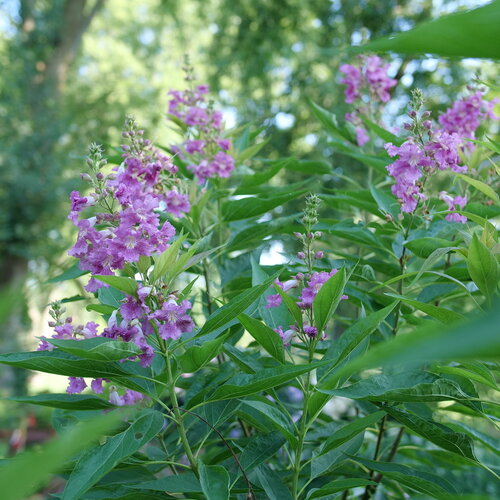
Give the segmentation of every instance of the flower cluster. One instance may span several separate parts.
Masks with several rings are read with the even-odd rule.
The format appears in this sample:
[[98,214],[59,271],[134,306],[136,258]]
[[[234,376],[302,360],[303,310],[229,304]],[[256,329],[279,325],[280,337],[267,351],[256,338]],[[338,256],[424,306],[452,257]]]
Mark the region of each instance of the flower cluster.
[[[446,112],[439,116],[438,120],[443,130],[451,134],[456,134],[463,139],[476,139],[475,132],[484,120],[497,118],[493,111],[494,106],[498,101],[498,99],[488,101],[484,99],[484,93],[480,91],[476,91],[470,95],[456,101],[453,104]],[[473,147],[473,143],[466,143],[468,147]]]
[[369,141],[369,136],[366,130],[362,125],[361,115],[371,114],[372,109],[367,107],[364,101],[368,101],[371,107],[375,103],[379,102],[384,103],[388,102],[390,98],[390,90],[397,84],[397,80],[388,77],[387,73],[389,65],[385,63],[377,56],[361,56],[361,64],[357,66],[346,64],[341,65],[339,69],[345,76],[341,79],[341,83],[346,85],[345,94],[345,102],[349,104],[355,103],[356,111],[351,113],[347,113],[345,117],[349,121],[355,126],[356,137],[358,145],[362,146]]
[[[182,144],[172,146],[172,150],[188,163],[187,168],[193,172],[201,184],[207,179],[216,177],[223,178],[229,177],[235,166],[234,158],[228,153],[231,148],[231,141],[223,136],[223,117],[221,112],[213,109],[213,102],[207,102],[206,97],[209,91],[208,85],[199,85],[193,88],[182,91],[173,90],[169,92],[170,97],[168,111],[168,115],[184,125],[187,131],[187,138]],[[188,63],[185,68],[187,82],[192,86],[193,77],[191,68]]]
[[[166,155],[154,148],[149,139],[144,139],[142,130],[136,130],[134,120],[128,117],[124,135],[131,143],[122,146],[124,162],[106,175],[102,171],[106,164],[99,146],[91,145],[88,163],[91,169],[91,174],[84,174],[83,178],[93,183],[94,191],[90,195],[84,196],[75,191],[71,193],[71,211],[69,218],[79,229],[77,241],[68,253],[80,260],[81,270],[89,270],[92,274],[111,275],[114,270],[122,269],[126,262],[133,263],[138,261],[141,256],[149,256],[158,252],[162,252],[168,247],[168,243],[175,234],[175,228],[168,222],[160,223],[160,211],[168,211],[175,216],[181,216],[190,210],[188,196],[179,192],[180,180],[175,176],[177,168]],[[93,207],[103,210],[90,217],[79,219],[80,212],[89,207]],[[92,277],[87,287],[87,291],[95,291],[104,285]]]
[[[190,333],[195,325],[187,312],[191,307],[191,303],[186,300],[179,302],[176,296],[172,294],[166,297],[159,291],[154,293],[152,287],[142,286],[138,288],[136,296],[126,296],[120,305],[119,312],[122,320],[118,320],[118,310],[114,311],[108,320],[107,326],[99,333],[97,324],[89,321],[86,325],[74,326],[71,317],[63,318],[65,309],[55,302],[49,312],[53,319],[48,325],[54,329],[54,333],[50,339],[42,338],[38,350],[50,350],[54,348],[51,339],[62,339],[81,340],[96,337],[109,338],[134,343],[142,353],[127,359],[131,360],[138,358],[142,366],[146,367],[151,365],[154,357],[154,348],[147,342],[147,337],[157,332],[160,337],[165,340],[172,339],[177,340],[184,333]],[[115,389],[111,389],[110,400],[113,404],[134,404],[139,398],[140,394],[127,390],[124,396],[119,396]],[[69,377],[68,393],[80,393],[88,386],[82,377]],[[98,378],[92,381],[91,387],[94,392],[99,394],[103,392],[102,383],[107,380]]]
[[[305,234],[298,232],[294,233],[295,237],[302,243],[303,250],[297,253],[297,258],[304,263],[306,273],[300,272],[285,282],[275,280],[274,285],[284,293],[296,288],[300,289],[296,303],[302,311],[303,319],[303,325],[300,329],[298,324],[290,325],[285,331],[281,325],[275,329],[282,339],[285,346],[289,344],[294,335],[298,334],[304,338],[314,339],[318,337],[318,330],[314,325],[312,310],[314,299],[324,284],[337,273],[339,269],[332,269],[328,271],[314,271],[316,260],[324,258],[324,252],[312,249],[315,240],[322,237],[322,233],[318,231],[312,231],[312,227],[318,222],[318,208],[320,204],[319,198],[311,194],[306,201],[306,206],[302,220],[306,230]],[[266,309],[279,307],[283,301],[281,293],[271,294],[266,297]],[[320,339],[324,339],[324,332],[321,332]],[[347,295],[343,295],[341,299],[347,299]]]
[[[412,133],[405,142],[398,147],[389,142],[384,146],[390,157],[398,157],[395,161],[387,166],[387,171],[396,180],[391,192],[400,200],[402,212],[411,213],[415,211],[420,201],[428,198],[422,191],[426,178],[438,170],[449,170],[455,173],[464,173],[469,169],[462,164],[461,153],[474,146],[466,140],[475,137],[475,132],[483,119],[494,117],[492,109],[495,101],[484,101],[481,91],[456,102],[442,115],[437,118],[441,127],[436,127],[430,120],[430,113],[426,111],[418,113],[423,101],[420,91],[414,91],[412,104],[414,108],[409,114],[411,122],[404,125]],[[453,198],[447,195],[439,196],[448,206],[449,210],[463,209],[468,200],[461,196]],[[458,214],[448,214],[445,220],[464,223],[468,219]]]

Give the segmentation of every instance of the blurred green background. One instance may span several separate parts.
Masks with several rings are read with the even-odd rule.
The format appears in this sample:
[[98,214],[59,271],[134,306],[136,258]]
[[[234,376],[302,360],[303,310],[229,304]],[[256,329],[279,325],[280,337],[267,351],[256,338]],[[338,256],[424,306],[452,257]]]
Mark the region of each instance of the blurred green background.
[[[84,170],[85,150],[91,141],[118,146],[121,126],[127,113],[133,113],[152,139],[167,145],[171,134],[164,119],[168,89],[183,87],[182,63],[185,52],[189,54],[200,82],[209,82],[230,126],[250,123],[265,127],[270,141],[261,155],[271,157],[294,155],[302,158],[327,159],[339,173],[362,177],[363,171],[355,161],[336,154],[327,143],[307,105],[307,97],[341,117],[346,113],[338,66],[353,59],[347,48],[386,34],[409,29],[417,23],[446,13],[486,4],[486,1],[462,0],[162,0],[9,0],[0,2],[0,234],[0,323],[0,351],[35,348],[36,337],[46,332],[46,303],[80,291],[46,283],[47,279],[60,273],[68,264],[66,253],[74,234],[67,218],[69,191],[80,188],[79,173]],[[408,101],[410,88],[423,87],[429,110],[445,109],[477,73],[486,80],[495,78],[492,62],[469,59],[461,61],[393,56],[390,74],[400,80],[386,115],[387,123],[395,126]],[[39,390],[58,381],[33,378],[28,385],[23,372],[0,371],[1,396]],[[19,408],[4,402],[0,409],[0,437],[10,436],[8,430],[19,426]],[[282,183],[299,179],[282,178]],[[37,416],[43,422],[47,412]]]

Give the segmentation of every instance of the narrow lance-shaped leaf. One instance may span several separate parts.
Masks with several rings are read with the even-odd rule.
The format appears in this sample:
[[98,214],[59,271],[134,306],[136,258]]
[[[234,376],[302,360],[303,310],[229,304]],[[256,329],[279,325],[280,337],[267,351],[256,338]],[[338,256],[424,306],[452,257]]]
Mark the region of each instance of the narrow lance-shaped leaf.
[[315,363],[300,365],[287,365],[276,368],[266,369],[262,370],[255,374],[240,374],[231,378],[214,392],[208,399],[212,401],[227,399],[238,398],[263,391],[284,384],[284,383],[325,364],[325,362],[317,362]]
[[285,356],[283,342],[277,333],[260,321],[244,314],[240,314],[238,319],[244,327],[265,350],[274,358],[284,365],[285,362]]
[[206,499],[209,500],[229,500],[230,480],[229,474],[223,466],[217,465],[206,465],[200,461],[199,466],[200,484]]
[[346,282],[346,277],[345,268],[342,267],[338,272],[327,280],[323,285],[315,297],[313,303],[313,310],[315,325],[319,332],[323,331],[328,321],[336,309],[341,299]]
[[498,286],[499,278],[499,266],[494,256],[491,252],[479,239],[474,233],[469,249],[467,263],[468,271],[474,282],[490,302]]
[[129,295],[135,295],[138,286],[136,281],[130,278],[121,276],[107,275],[94,275],[93,277],[100,281],[109,285],[116,289],[121,291]]
[[89,410],[110,409],[116,407],[104,399],[96,396],[84,394],[40,394],[33,396],[24,396],[10,397],[9,400],[24,403],[34,404],[37,405],[72,410]]
[[139,416],[126,430],[108,439],[106,443],[85,453],[78,461],[69,478],[62,495],[62,500],[75,500],[79,498],[107,473],[125,458],[131,455],[140,449],[162,430],[164,423],[164,417],[159,411],[145,410]]
[[186,350],[179,359],[183,372],[187,373],[191,373],[195,372],[202,367],[212,359],[220,352],[222,344],[226,339],[228,335],[224,335],[209,341],[201,341],[201,345],[193,345]]
[[455,488],[446,480],[434,474],[408,467],[403,465],[392,463],[375,461],[360,457],[350,457],[355,461],[363,465],[369,469],[378,472],[388,478],[392,479],[401,485],[434,498],[448,498],[452,493],[456,493]]
[[101,361],[115,361],[132,357],[142,353],[141,349],[132,342],[128,342],[102,337],[96,337],[92,338],[79,340],[67,339],[48,339],[49,342],[57,347],[62,351],[86,359]]
[[197,337],[200,337],[209,333],[226,325],[232,320],[242,313],[260,297],[269,287],[276,277],[276,274],[261,284],[246,290],[231,300],[231,301],[215,311],[207,320],[200,331],[198,332]]
[[2,487],[2,500],[24,500],[33,494],[56,473],[64,467],[66,461],[76,454],[90,445],[101,436],[110,431],[118,425],[123,416],[118,412],[112,412],[79,424],[44,445],[41,450],[31,451],[17,456],[12,460],[0,467],[0,483]]

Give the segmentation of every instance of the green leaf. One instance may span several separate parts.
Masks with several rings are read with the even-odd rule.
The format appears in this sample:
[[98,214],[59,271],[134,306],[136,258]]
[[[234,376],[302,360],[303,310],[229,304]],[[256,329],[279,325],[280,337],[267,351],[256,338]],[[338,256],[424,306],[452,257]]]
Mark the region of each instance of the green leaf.
[[222,344],[226,339],[228,335],[222,335],[210,341],[204,341],[199,345],[193,345],[186,350],[179,359],[183,372],[188,373],[194,373],[215,357],[220,352]]
[[237,154],[235,160],[237,164],[241,164],[250,159],[254,156],[269,142],[270,138],[266,139],[266,140],[256,144],[253,144]]
[[272,427],[279,431],[284,435],[294,448],[297,444],[296,429],[293,423],[286,414],[281,411],[278,407],[266,398],[262,397],[263,398],[247,399],[241,401],[240,411],[244,414],[241,418],[245,419],[245,416],[249,416],[251,420],[256,420],[267,430]]
[[341,492],[353,488],[372,485],[377,485],[377,483],[373,481],[362,478],[350,478],[348,479],[343,479],[331,481],[320,488],[312,488],[309,492],[307,496],[307,500],[326,497],[335,493]]
[[396,298],[435,318],[444,324],[448,324],[456,322],[462,320],[462,322],[465,318],[464,316],[454,311],[441,307],[411,299],[409,299],[401,295],[390,293],[386,293],[386,295]]
[[285,439],[279,432],[272,432],[267,434],[259,434],[251,438],[249,442],[243,450],[240,456],[240,462],[243,469],[248,472],[272,456],[283,446]]
[[250,334],[271,356],[283,364],[285,363],[285,356],[283,342],[277,333],[260,321],[241,313],[238,317],[239,321]]
[[403,54],[435,54],[447,57],[474,57],[500,59],[500,49],[498,45],[498,20],[500,16],[500,2],[497,0],[476,9],[444,16],[432,21],[419,24],[413,29],[394,35],[370,42],[360,47],[355,48],[355,52],[377,52],[390,51]]
[[89,446],[100,437],[110,431],[118,425],[122,416],[118,411],[107,414],[77,425],[66,431],[58,437],[45,444],[41,450],[26,452],[17,456],[6,464],[0,466],[0,483],[2,487],[2,500],[23,500],[35,493],[56,473],[62,470],[67,460]]
[[264,369],[254,374],[239,374],[232,377],[224,384],[217,389],[208,399],[212,401],[236,398],[239,398],[267,390],[285,383],[324,364],[324,362],[314,363],[302,365],[289,365],[281,366],[276,368]]
[[51,351],[41,351],[18,353],[9,353],[0,355],[0,363],[12,366],[49,373],[68,376],[100,378],[109,378],[114,376],[123,377],[127,374],[118,363],[114,363],[83,359],[58,350]]
[[171,494],[180,493],[202,493],[202,489],[199,481],[193,473],[188,472],[177,475],[167,476],[162,478],[129,486],[130,488],[167,492]]
[[79,262],[77,262],[60,274],[48,280],[47,279],[47,283],[56,283],[74,279],[89,273],[89,271],[82,270],[79,266]]
[[269,287],[276,277],[276,274],[261,284],[244,291],[231,300],[231,301],[215,311],[207,320],[196,336],[196,337],[200,337],[218,329],[223,327],[242,313],[258,299]]
[[377,374],[346,387],[333,390],[317,389],[321,392],[356,400],[364,400],[376,402],[423,402],[455,400],[476,408],[478,403],[470,400],[472,396],[463,391],[458,383],[449,379],[439,378],[429,373],[418,370],[409,370],[401,373]]
[[415,491],[428,495],[432,498],[441,498],[456,492],[453,486],[447,481],[436,475],[407,466],[393,463],[376,461],[360,457],[351,457],[351,459],[363,465],[369,469],[383,474],[383,476],[394,480],[398,483]]
[[296,300],[281,289],[279,286],[275,285],[275,289],[282,298],[287,308],[293,317],[299,328],[303,328],[303,321],[302,312],[298,306]]
[[235,221],[259,216],[287,202],[303,195],[307,190],[300,190],[286,193],[271,197],[260,197],[258,196],[245,198],[237,200],[233,200],[225,202],[222,207],[222,216],[225,221]]
[[313,455],[311,463],[311,470],[310,475],[311,479],[318,477],[340,466],[344,461],[348,459],[348,455],[356,454],[361,447],[364,441],[364,431],[350,440],[342,444],[336,448],[324,454],[319,455],[319,450],[317,449],[313,451]]
[[385,141],[383,142],[389,142],[399,147],[404,141],[403,139],[397,136],[391,132],[383,128],[376,123],[370,120],[360,112],[358,115],[367,127],[372,131],[379,137]]
[[422,258],[427,258],[436,250],[440,248],[447,248],[452,247],[457,245],[454,242],[440,238],[428,237],[423,237],[406,242],[404,245],[416,255]]
[[215,465],[206,465],[200,461],[199,464],[200,484],[206,499],[209,500],[228,500],[230,491],[230,479],[229,474],[223,466]]
[[494,256],[491,252],[479,239],[476,234],[473,234],[472,240],[468,250],[467,266],[469,273],[474,282],[490,302],[498,286],[500,276],[498,264]]
[[[321,370],[317,370],[321,380],[318,385],[318,389],[332,389],[336,387],[338,377],[334,374],[327,376],[331,371],[343,361],[351,355],[357,346],[367,338],[394,309],[399,302],[396,301],[386,307],[354,322],[342,335],[337,341],[333,342],[325,354],[323,360],[330,360],[323,374]],[[317,392],[311,396],[308,406],[308,410],[311,414],[315,414],[331,397]]]
[[266,183],[268,181],[281,171],[281,169],[289,163],[293,163],[295,160],[291,158],[286,158],[274,161],[267,161],[263,163],[263,168],[252,175],[244,176],[239,187],[235,192],[235,194],[248,194],[247,189]]
[[[465,175],[463,174],[457,174],[457,178],[458,177],[474,187],[481,192],[491,199],[497,203],[495,204],[500,204],[500,199],[497,193],[488,185],[483,182]],[[499,7],[498,12],[500,16],[500,2],[498,2]]]
[[333,434],[328,438],[320,448],[317,456],[322,455],[338,447],[348,441],[349,441],[369,427],[374,425],[384,417],[385,413],[384,411],[378,411],[369,415],[357,419],[343,426],[339,429],[335,430]]
[[104,399],[96,396],[81,394],[39,394],[41,395],[29,396],[20,396],[8,398],[9,400],[19,402],[64,409],[73,410],[94,410],[115,408],[115,406]]
[[163,277],[173,266],[176,262],[178,258],[179,251],[183,243],[186,239],[188,235],[183,235],[181,234],[162,254],[155,258],[154,268],[151,274],[152,280],[155,281]]
[[299,161],[290,162],[286,165],[286,169],[288,170],[305,173],[309,175],[323,175],[332,173],[332,166],[328,163],[324,161],[316,160],[301,160]]
[[164,419],[162,413],[152,410],[144,410],[134,422],[124,431],[110,438],[102,445],[87,451],[77,462],[66,484],[61,500],[77,500],[98,481],[124,459],[139,450],[162,430]]
[[98,280],[111,286],[116,289],[121,291],[129,295],[134,295],[136,292],[138,287],[137,283],[134,279],[126,277],[109,275],[94,275],[93,277]]
[[269,500],[293,500],[289,490],[278,473],[269,467],[263,464],[256,468],[255,474],[261,486],[265,493],[269,498]]
[[474,453],[473,444],[472,440],[465,434],[455,432],[446,426],[411,413],[403,411],[385,404],[384,410],[393,418],[410,429],[414,432],[438,446],[451,452],[473,460],[477,460]]
[[349,135],[339,127],[336,116],[315,103],[309,99],[308,103],[311,110],[316,117],[321,123],[326,131],[332,136],[339,139],[343,142],[350,140]]
[[319,332],[323,331],[328,321],[336,309],[341,299],[346,282],[346,276],[345,269],[343,266],[336,274],[331,277],[324,283],[314,299],[313,304],[313,310],[315,325]]
[[95,337],[81,340],[67,339],[48,339],[49,342],[59,348],[60,350],[85,359],[100,361],[115,361],[125,359],[136,356],[142,353],[141,349],[137,345],[132,342],[128,342],[102,337]]
[[377,189],[374,185],[370,185],[370,192],[378,207],[383,213],[392,215],[392,217],[396,218],[400,210],[399,207],[399,203],[396,198],[392,194],[385,191],[381,189]]

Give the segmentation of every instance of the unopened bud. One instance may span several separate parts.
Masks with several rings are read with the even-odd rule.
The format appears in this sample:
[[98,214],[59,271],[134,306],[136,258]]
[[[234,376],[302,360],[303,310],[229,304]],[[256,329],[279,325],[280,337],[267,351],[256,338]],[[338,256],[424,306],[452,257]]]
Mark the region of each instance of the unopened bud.
[[318,259],[322,259],[324,256],[324,252],[322,251],[317,251],[315,254],[315,258]]
[[430,130],[432,126],[432,122],[428,120],[425,120],[422,124],[424,128],[427,128],[425,129]]
[[298,252],[297,255],[298,258],[301,259],[305,259],[306,256],[304,252]]

